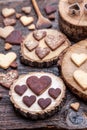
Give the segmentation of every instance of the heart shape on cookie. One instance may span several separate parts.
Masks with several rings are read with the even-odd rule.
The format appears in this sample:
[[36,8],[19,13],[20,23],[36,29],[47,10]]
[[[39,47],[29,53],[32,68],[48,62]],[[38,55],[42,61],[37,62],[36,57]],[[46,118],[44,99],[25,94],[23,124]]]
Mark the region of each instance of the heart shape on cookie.
[[87,73],[81,70],[76,70],[73,75],[75,80],[80,86],[84,91],[87,90]]
[[79,54],[75,53],[72,53],[71,58],[72,60],[78,67],[82,65],[87,59],[87,55],[83,53]]
[[25,41],[24,45],[25,45],[26,48],[30,51],[31,51],[37,47],[39,45],[38,42],[31,40],[33,41]]
[[21,23],[25,26],[29,25],[30,24],[34,21],[34,18],[32,17],[22,16],[20,19]]
[[3,28],[0,27],[0,37],[5,38],[3,39],[7,38],[7,36],[11,34],[12,31],[14,31],[14,27],[10,26],[7,26]]
[[60,95],[61,91],[61,89],[57,88],[56,89],[52,88],[50,88],[48,92],[51,97],[55,99]]
[[47,108],[51,103],[51,99],[49,98],[43,99],[45,98],[40,98],[38,101],[39,106],[43,109]]
[[14,14],[15,12],[16,11],[12,8],[8,9],[10,8],[3,8],[2,10],[2,14],[4,17],[8,17]]
[[27,89],[27,86],[25,85],[19,86],[21,85],[16,85],[14,89],[17,94],[21,96],[22,96]]
[[35,50],[36,55],[41,59],[42,59],[47,56],[50,52],[50,49],[47,47],[43,48],[39,47],[38,46]]
[[39,41],[40,40],[46,36],[46,31],[37,30],[33,32],[33,35],[35,39]]
[[36,95],[40,95],[50,86],[52,81],[51,82],[51,78],[47,76],[43,76],[39,78],[35,76],[32,76],[28,78],[26,82],[28,86]]
[[26,106],[31,107],[32,104],[36,101],[36,97],[33,95],[29,96],[31,97],[27,96],[24,96],[23,98],[23,102]]
[[14,60],[15,60],[17,56],[14,52],[10,52],[5,55],[1,53],[0,54],[0,67],[4,69],[7,69]]
[[45,41],[48,47],[50,47],[50,48],[53,52],[55,50],[65,42],[65,37],[62,35],[57,36],[57,37],[53,35],[47,35],[45,39]]

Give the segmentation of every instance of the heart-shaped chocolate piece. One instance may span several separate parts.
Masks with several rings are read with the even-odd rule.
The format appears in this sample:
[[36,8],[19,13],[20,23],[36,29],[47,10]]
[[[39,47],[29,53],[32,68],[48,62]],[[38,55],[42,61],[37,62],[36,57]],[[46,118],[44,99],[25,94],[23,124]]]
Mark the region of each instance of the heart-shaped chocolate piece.
[[6,42],[10,43],[14,45],[16,45],[21,44],[21,43],[23,39],[21,31],[17,30],[13,31],[6,39]]
[[53,35],[47,35],[45,39],[45,41],[48,47],[50,47],[50,48],[53,52],[55,50],[65,42],[65,37],[62,35],[57,36],[57,37]]
[[26,106],[31,107],[34,102],[36,101],[36,97],[33,95],[32,94],[29,98],[29,96],[24,96],[23,98],[23,102]]
[[40,40],[46,36],[46,31],[37,30],[33,32],[33,35],[35,39],[39,41]]
[[50,77],[46,76],[41,76],[43,77],[39,78],[35,76],[32,76],[28,78],[26,82],[28,86],[36,95],[40,95],[50,86],[51,82],[52,82]]
[[22,96],[27,89],[27,86],[25,85],[19,86],[21,85],[16,85],[14,89],[17,94],[21,96]]
[[56,89],[52,88],[50,88],[48,92],[51,97],[55,99],[60,95],[61,91],[61,89],[57,88]]
[[39,106],[43,109],[47,108],[51,103],[51,99],[49,98],[43,99],[45,98],[40,98],[38,101]]
[[35,51],[35,52],[40,59],[42,59],[47,56],[50,52],[50,49],[48,47],[42,48],[41,47],[37,47]]

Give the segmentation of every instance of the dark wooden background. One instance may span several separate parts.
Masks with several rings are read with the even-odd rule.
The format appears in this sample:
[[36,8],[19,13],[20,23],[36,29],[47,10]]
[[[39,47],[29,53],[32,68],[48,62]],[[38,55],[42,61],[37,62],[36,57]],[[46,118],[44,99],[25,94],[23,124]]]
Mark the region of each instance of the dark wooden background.
[[[47,119],[43,120],[32,121],[32,120],[22,117],[19,113],[15,111],[10,101],[9,96],[9,90],[6,89],[1,86],[0,87],[0,92],[3,96],[3,97],[0,101],[0,130],[11,130],[16,129],[14,130],[21,129],[19,130],[26,129],[34,129],[39,130],[39,128],[43,130],[48,128],[55,129],[73,129],[71,130],[82,129],[87,130],[87,102],[84,102],[73,94],[67,89],[65,100],[62,105],[62,108],[60,107],[58,112],[56,113],[51,117]],[[17,56],[18,70],[19,74],[22,74],[27,73],[33,71],[42,71],[51,72],[56,75],[59,75],[59,71],[56,65],[49,68],[45,68],[41,69],[33,67],[25,66],[20,63],[20,58],[19,60],[20,54],[20,46],[15,46],[17,45],[13,46],[12,51],[16,52],[18,57]],[[26,6],[32,6],[31,0],[0,0],[0,26],[3,27],[4,27],[3,22],[3,18],[1,14],[1,12],[2,8],[7,7],[12,7],[16,9],[16,11],[20,13],[21,11],[21,7]],[[38,4],[43,15],[47,17],[47,16],[44,10],[45,5],[51,2],[55,2],[52,0],[37,0]],[[24,35],[26,36],[29,32],[30,31],[26,28],[28,27],[23,27],[21,23],[20,23],[18,19],[17,22],[15,26],[15,28],[21,30],[23,34]],[[76,112],[70,108],[70,104],[76,101],[80,102],[81,105],[79,110],[80,111]],[[51,28],[58,29],[59,29],[58,24],[58,10],[55,14],[56,19],[53,22],[53,27]],[[0,39],[0,54],[1,52],[5,54],[7,52],[5,51],[4,50],[4,45],[5,41],[2,39]],[[31,11],[30,16],[33,16],[35,20],[34,23],[37,21],[37,17],[35,12],[33,8],[32,9],[32,13]],[[6,70],[0,69],[0,72],[4,72],[5,73],[11,69],[10,67],[8,70]],[[58,0],[54,0],[57,1],[58,3]]]

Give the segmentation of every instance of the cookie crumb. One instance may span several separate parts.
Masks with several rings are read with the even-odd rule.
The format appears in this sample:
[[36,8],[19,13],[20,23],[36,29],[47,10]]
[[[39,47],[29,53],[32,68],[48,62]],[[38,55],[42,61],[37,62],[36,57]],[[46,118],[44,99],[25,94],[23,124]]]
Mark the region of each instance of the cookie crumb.
[[10,50],[12,47],[13,46],[9,43],[5,43],[5,45],[4,49],[6,50]]
[[35,26],[36,25],[32,24],[28,26],[28,29],[31,30],[35,30]]

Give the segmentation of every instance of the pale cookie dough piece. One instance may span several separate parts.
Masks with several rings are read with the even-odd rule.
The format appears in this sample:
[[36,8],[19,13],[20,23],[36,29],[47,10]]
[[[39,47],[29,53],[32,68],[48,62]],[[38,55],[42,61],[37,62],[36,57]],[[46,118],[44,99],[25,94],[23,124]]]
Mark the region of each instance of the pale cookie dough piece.
[[21,23],[25,26],[29,25],[30,24],[34,21],[34,18],[32,17],[22,16],[20,19]]
[[2,14],[4,17],[8,17],[14,14],[15,14],[15,9],[11,8],[3,8],[2,10]]

